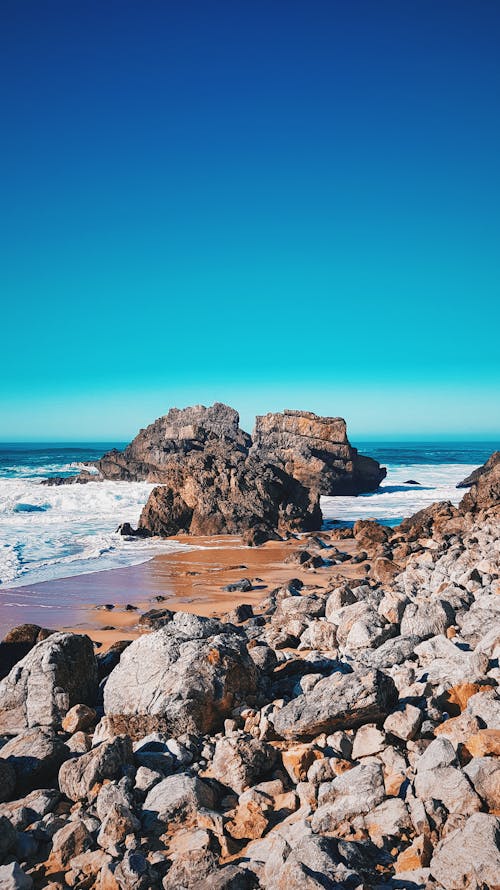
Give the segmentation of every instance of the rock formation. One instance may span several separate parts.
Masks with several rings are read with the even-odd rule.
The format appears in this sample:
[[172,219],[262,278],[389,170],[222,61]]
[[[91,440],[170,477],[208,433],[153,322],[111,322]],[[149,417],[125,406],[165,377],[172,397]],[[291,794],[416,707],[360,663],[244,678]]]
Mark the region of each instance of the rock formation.
[[466,478],[457,484],[456,488],[466,488],[470,487],[477,482],[484,474],[488,474],[492,469],[500,463],[500,451],[494,451],[485,463],[476,469]]
[[[253,440],[240,428],[238,412],[224,404],[216,403],[210,407],[197,406],[181,410],[173,409],[138,434],[122,453],[114,449],[96,463],[100,478],[157,482],[164,486],[153,491],[141,517],[138,532],[166,536],[184,532],[192,534],[246,534],[250,543],[263,541],[279,533],[319,529],[321,522],[319,494],[352,494],[375,489],[386,474],[375,460],[360,456],[347,439],[345,420],[337,418],[322,418],[312,414],[292,411],[258,418]],[[127,524],[121,532],[131,533]]]
[[345,420],[337,417],[321,417],[309,412],[286,410],[282,413],[272,413],[257,417],[253,437],[252,453],[256,453],[264,460],[281,465],[288,473],[308,487],[324,495],[352,495],[375,490],[387,474],[377,461],[359,454],[349,443]]

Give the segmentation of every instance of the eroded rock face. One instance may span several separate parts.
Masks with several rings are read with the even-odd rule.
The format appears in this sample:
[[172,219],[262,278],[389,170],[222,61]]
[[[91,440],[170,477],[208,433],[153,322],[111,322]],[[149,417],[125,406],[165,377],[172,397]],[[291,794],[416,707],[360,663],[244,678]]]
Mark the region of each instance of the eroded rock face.
[[159,729],[176,736],[184,732],[206,732],[217,726],[241,698],[256,691],[258,669],[249,656],[242,638],[231,632],[218,633],[219,622],[198,618],[177,613],[172,622],[154,633],[134,641],[124,652],[117,667],[110,674],[104,692],[105,713],[119,726],[122,719],[123,731],[133,732],[134,718],[139,728],[151,731]]
[[[497,507],[500,502],[500,452],[495,452],[483,466],[476,471],[476,476],[470,489],[463,497],[459,505],[460,511],[464,513],[476,513],[482,510],[486,510],[492,507]],[[473,474],[468,478],[472,479]]]
[[272,413],[257,417],[253,437],[252,453],[258,454],[263,460],[280,464],[289,473],[305,485],[325,495],[353,495],[363,492],[375,490],[387,474],[377,461],[361,455],[349,444],[345,420],[337,417],[321,417],[309,412],[286,410],[282,413]]
[[254,526],[264,531],[263,539],[275,537],[276,530],[280,533],[320,529],[321,513],[318,497],[278,467],[263,464],[257,457],[248,457],[244,452],[216,444],[209,444],[203,451],[174,456],[162,471],[162,485],[153,490],[141,514],[139,528],[155,535],[168,536],[182,532],[199,535],[241,534]]
[[14,666],[8,675],[0,682],[0,734],[15,735],[33,726],[60,728],[61,722],[68,710],[75,704],[93,704],[97,690],[97,666],[92,642],[87,636],[68,633],[54,633],[46,639],[36,644],[24,658]]

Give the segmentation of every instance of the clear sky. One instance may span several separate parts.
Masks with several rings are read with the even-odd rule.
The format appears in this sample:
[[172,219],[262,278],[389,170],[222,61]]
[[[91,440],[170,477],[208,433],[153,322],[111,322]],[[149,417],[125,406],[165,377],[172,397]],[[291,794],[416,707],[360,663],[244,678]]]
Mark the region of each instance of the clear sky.
[[500,433],[500,2],[494,0],[88,0],[2,0],[0,15],[0,300],[0,439],[124,439],[173,405],[227,401],[240,410],[247,429],[254,414],[291,406],[346,416],[353,438],[387,435],[496,438]]

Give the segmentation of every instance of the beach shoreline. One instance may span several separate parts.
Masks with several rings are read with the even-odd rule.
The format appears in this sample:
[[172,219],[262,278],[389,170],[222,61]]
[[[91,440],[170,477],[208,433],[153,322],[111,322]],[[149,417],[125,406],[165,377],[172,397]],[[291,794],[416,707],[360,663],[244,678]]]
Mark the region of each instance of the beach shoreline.
[[[55,629],[87,634],[101,648],[107,648],[116,641],[134,639],[152,628],[138,624],[140,616],[149,610],[165,608],[190,612],[203,616],[220,617],[245,602],[258,611],[259,604],[269,592],[292,578],[299,578],[305,585],[328,586],[338,577],[364,577],[364,567],[348,561],[340,565],[326,565],[315,568],[306,568],[294,562],[285,561],[295,552],[307,546],[312,533],[299,535],[284,541],[269,541],[257,548],[242,545],[241,536],[187,537],[181,536],[171,540],[191,547],[158,555],[140,564],[79,575],[1,591],[5,597],[2,609],[2,633],[26,621]],[[359,549],[354,539],[338,540],[335,532],[322,532],[321,537],[352,557]],[[246,577],[253,583],[250,591],[227,591],[222,588],[235,583]],[[29,603],[22,608],[15,604],[16,595]],[[325,562],[329,561],[330,550],[325,549]],[[44,604],[37,602],[42,592]]]

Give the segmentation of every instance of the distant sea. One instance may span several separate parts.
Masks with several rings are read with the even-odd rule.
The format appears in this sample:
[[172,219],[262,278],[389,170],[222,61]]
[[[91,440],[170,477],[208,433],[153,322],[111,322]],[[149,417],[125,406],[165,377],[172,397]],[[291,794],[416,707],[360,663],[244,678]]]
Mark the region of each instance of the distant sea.
[[[97,482],[84,485],[52,487],[39,485],[42,479],[57,475],[73,475],[88,461],[94,461],[112,447],[123,448],[125,443],[55,444],[0,444],[0,589],[140,563],[154,556],[183,546],[167,541],[127,541],[115,533],[117,526],[124,521],[136,523],[153,485],[147,483],[113,482]],[[356,497],[322,498],[322,508],[326,524],[349,524],[360,518],[371,517],[392,525],[436,500],[448,499],[457,504],[464,492],[454,486],[483,462],[500,443],[490,442],[459,443],[429,442],[374,442],[362,442],[358,450],[375,458],[388,468],[388,475],[377,492]],[[409,484],[410,479],[420,484]]]

